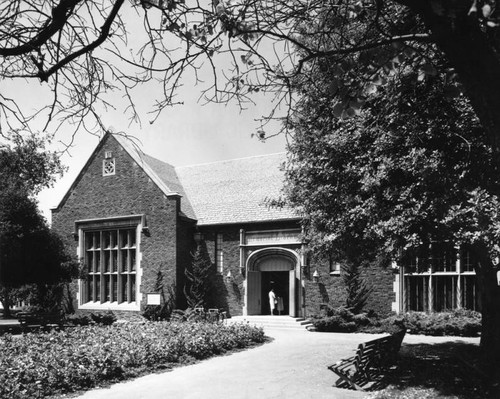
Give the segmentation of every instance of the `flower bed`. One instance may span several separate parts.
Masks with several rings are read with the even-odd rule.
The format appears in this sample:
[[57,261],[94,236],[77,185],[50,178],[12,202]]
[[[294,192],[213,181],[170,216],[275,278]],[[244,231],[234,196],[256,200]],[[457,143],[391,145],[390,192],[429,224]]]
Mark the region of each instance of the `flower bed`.
[[4,336],[0,338],[0,398],[17,398],[40,397],[92,388],[106,381],[115,381],[135,376],[146,370],[151,371],[191,362],[195,359],[202,359],[234,349],[247,347],[265,341],[265,337],[262,329],[238,324],[228,326],[212,323],[148,323],[139,324],[134,323],[109,326],[86,326],[58,332],[27,334],[21,337]]

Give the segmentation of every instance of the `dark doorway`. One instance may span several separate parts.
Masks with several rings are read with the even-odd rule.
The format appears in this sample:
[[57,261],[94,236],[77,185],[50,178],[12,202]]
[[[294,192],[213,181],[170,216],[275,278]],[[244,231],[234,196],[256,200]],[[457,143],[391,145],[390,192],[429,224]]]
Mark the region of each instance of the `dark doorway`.
[[275,296],[282,298],[283,309],[279,313],[277,306],[274,311],[274,315],[289,315],[289,279],[290,271],[265,271],[261,272],[262,276],[262,285],[261,283],[262,290],[261,294],[262,314],[266,315],[270,315],[269,290],[274,287]]

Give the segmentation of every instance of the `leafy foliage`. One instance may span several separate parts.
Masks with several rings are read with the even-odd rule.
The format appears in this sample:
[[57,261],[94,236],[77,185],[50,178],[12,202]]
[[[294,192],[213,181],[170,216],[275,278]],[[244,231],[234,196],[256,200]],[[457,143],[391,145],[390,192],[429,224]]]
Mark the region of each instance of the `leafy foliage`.
[[404,326],[408,333],[436,336],[479,336],[481,329],[481,314],[477,312],[468,310],[457,310],[446,312],[433,313],[411,312],[398,316],[391,316],[382,319],[373,313],[365,313],[355,314],[345,307],[335,308],[329,307],[317,315],[313,316],[312,320],[314,325],[318,331],[329,332],[353,332],[376,333],[394,333]]
[[[413,79],[414,72],[407,71],[405,76],[398,77],[375,98],[368,109],[356,118],[340,120],[318,101],[313,88],[302,99],[302,111],[296,115],[294,125],[294,141],[290,146],[291,155],[287,170],[287,192],[289,200],[305,215],[305,227],[309,230],[314,248],[328,255],[332,250],[339,259],[345,258],[357,263],[376,258],[379,263],[387,265],[393,259],[399,259],[406,249],[419,246],[433,240],[486,245],[491,252],[499,236],[497,217],[498,202],[497,193],[498,181],[497,164],[491,148],[485,142],[485,135],[464,98],[449,98],[444,95],[446,85],[441,83],[445,76],[436,76],[433,82],[418,82]],[[329,77],[318,72],[318,82]]]
[[54,180],[56,175],[62,173],[62,168],[55,154],[45,151],[43,141],[35,136],[25,138],[16,134],[12,138],[13,147],[6,146],[0,149],[0,176],[3,183],[0,197],[0,284],[3,288],[2,293],[2,300],[7,307],[12,288],[18,288],[26,284],[37,284],[30,292],[30,301],[45,308],[51,308],[59,305],[64,288],[61,284],[69,281],[78,274],[77,262],[66,252],[61,238],[51,230],[41,214],[33,197],[41,188],[50,186]]
[[99,313],[91,313],[90,317],[96,324],[107,325],[112,325],[117,319],[116,315],[111,311],[107,311],[109,312]]
[[92,388],[105,381],[114,381],[132,377],[147,369],[151,371],[189,363],[196,359],[202,359],[234,349],[248,347],[265,341],[263,330],[245,325],[237,325],[227,326],[219,324],[201,323],[183,323],[179,324],[167,323],[131,323],[106,327],[100,326],[92,326],[69,329],[63,331],[37,334],[27,334],[17,338],[6,335],[0,338],[0,343],[3,349],[0,361],[0,397],[13,399],[31,397],[41,397]]

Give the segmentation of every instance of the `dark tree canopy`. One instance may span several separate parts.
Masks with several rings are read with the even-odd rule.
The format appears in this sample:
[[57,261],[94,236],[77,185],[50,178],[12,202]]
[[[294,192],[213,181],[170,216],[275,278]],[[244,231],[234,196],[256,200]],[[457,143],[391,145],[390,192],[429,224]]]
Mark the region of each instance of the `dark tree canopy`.
[[24,137],[16,135],[12,138],[12,147],[5,146],[0,149],[0,180],[2,184],[0,191],[0,296],[4,305],[8,309],[11,290],[27,284],[52,285],[74,278],[78,270],[75,261],[66,252],[61,239],[50,229],[46,221],[39,212],[34,196],[41,188],[50,186],[57,174],[61,173],[62,168],[55,153],[45,152],[43,145],[44,141],[35,137]]

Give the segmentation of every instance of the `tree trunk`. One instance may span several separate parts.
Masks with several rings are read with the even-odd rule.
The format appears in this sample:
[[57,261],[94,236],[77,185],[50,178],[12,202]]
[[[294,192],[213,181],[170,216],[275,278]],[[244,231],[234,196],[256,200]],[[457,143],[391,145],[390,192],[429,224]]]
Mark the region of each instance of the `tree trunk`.
[[482,312],[482,321],[481,350],[485,364],[485,369],[492,378],[492,381],[500,381],[500,286],[497,281],[497,269],[488,264],[486,267],[482,266],[476,271],[478,279],[478,286],[481,292]]

